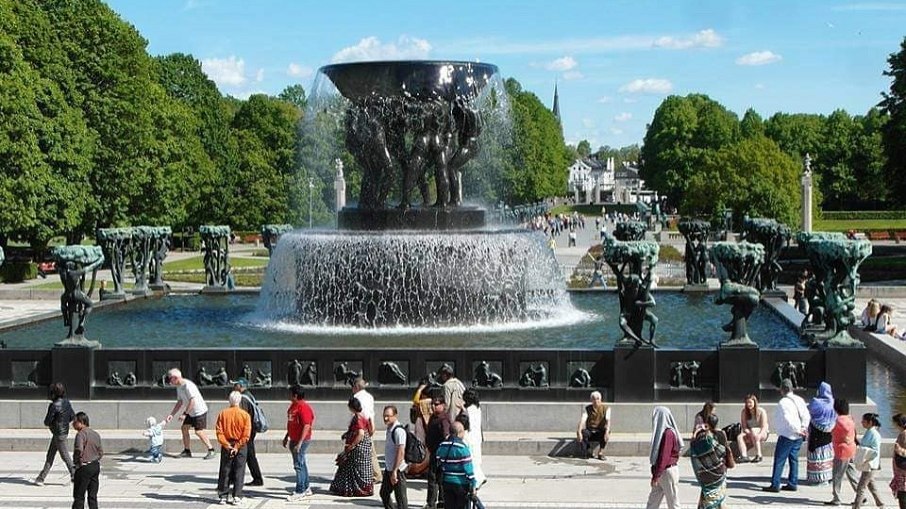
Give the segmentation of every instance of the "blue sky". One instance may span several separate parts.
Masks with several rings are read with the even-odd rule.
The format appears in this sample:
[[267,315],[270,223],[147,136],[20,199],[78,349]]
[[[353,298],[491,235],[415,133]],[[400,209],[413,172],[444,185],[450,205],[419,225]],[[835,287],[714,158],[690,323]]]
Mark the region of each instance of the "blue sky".
[[641,141],[655,109],[668,94],[705,93],[740,115],[751,106],[765,117],[777,112],[829,113],[838,108],[860,115],[877,103],[890,81],[882,75],[889,54],[897,51],[906,33],[906,2],[767,1],[523,1],[461,0],[454,2],[405,1],[199,0],[108,0],[109,5],[143,34],[153,55],[181,52],[195,56],[223,93],[241,97],[258,92],[275,94],[290,84],[300,83],[310,91],[316,68],[337,61],[404,59],[444,59],[477,60],[497,64],[504,77],[513,77],[550,107],[555,81],[559,87],[565,139],[572,144],[587,138],[594,148],[605,144],[617,147]]

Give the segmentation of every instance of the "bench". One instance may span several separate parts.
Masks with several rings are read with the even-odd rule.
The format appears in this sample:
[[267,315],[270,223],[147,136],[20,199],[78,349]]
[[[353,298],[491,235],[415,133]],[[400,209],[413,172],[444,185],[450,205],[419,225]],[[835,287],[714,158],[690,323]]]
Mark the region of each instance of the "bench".
[[896,230],[893,232],[894,238],[897,242],[899,242],[905,240],[906,240],[906,230]]
[[891,240],[890,231],[867,231],[866,234],[868,240],[875,241]]

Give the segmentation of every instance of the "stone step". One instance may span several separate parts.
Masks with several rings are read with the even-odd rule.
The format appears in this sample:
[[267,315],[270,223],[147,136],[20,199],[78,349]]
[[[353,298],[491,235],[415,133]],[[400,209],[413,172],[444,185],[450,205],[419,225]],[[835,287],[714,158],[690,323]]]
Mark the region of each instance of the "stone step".
[[[517,432],[485,432],[482,450],[484,455],[517,456],[572,456],[579,452],[574,436],[567,433]],[[46,429],[0,429],[0,451],[46,451],[50,435]],[[631,457],[648,456],[651,437],[650,433],[612,433],[605,452],[607,456]],[[111,453],[143,451],[147,449],[147,439],[141,435],[141,430],[110,430],[98,429],[105,451]],[[342,430],[330,430],[316,429],[308,452],[315,454],[325,454],[338,453],[342,447],[341,440]],[[272,430],[256,436],[256,451],[264,453],[279,453],[286,450],[282,447],[283,431]],[[164,433],[164,448],[167,453],[176,454],[182,450],[181,435],[179,429],[166,429]],[[894,439],[886,438],[882,440],[882,456],[892,458]],[[772,456],[776,443],[776,436],[772,434],[763,446],[763,456]],[[203,454],[204,449],[199,439],[191,433],[191,447],[196,454]],[[384,433],[380,431],[374,435],[378,453],[383,453]],[[208,436],[215,444],[216,438],[213,430],[208,430]],[[76,436],[73,430],[69,438]]]

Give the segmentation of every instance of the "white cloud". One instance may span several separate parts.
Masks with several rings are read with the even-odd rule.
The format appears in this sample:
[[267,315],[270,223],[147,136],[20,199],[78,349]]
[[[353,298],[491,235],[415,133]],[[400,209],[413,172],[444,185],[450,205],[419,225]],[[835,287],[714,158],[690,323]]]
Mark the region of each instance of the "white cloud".
[[754,88],[758,90],[762,90],[766,89],[766,86],[762,83],[758,83],[754,85]]
[[432,48],[427,40],[401,35],[396,42],[383,43],[377,37],[372,36],[361,39],[356,45],[344,48],[333,55],[332,62],[368,61],[381,60],[420,59],[427,58]]
[[673,49],[712,48],[723,45],[723,38],[712,29],[705,29],[691,36],[683,37],[664,36],[658,38],[653,42],[653,46],[658,48]]
[[264,69],[260,68],[256,73],[255,81],[259,83],[263,81],[264,79]]
[[578,62],[574,58],[570,56],[563,56],[565,57],[558,58],[545,64],[545,68],[548,70],[561,72],[566,71],[573,69],[578,66]]
[[605,103],[610,103],[612,100],[612,98],[608,96],[601,96],[597,101],[598,103],[607,104]]
[[268,95],[266,91],[258,89],[254,89],[252,90],[244,90],[228,94],[231,96],[243,100],[247,100],[251,95],[262,94]]
[[766,50],[764,51],[759,51],[746,54],[739,57],[735,61],[737,65],[752,66],[757,66],[770,64],[782,60],[782,56],[771,51]]
[[614,135],[622,135],[624,131],[621,129],[615,127],[611,127],[609,130],[610,133]]
[[286,73],[287,75],[298,78],[308,78],[312,76],[314,71],[313,69],[307,66],[302,65],[295,63],[290,63],[287,68]]
[[628,121],[632,119],[632,114],[628,112],[623,112],[613,117],[615,118],[612,119],[616,122],[624,122]]
[[563,79],[568,81],[577,80],[584,78],[584,74],[582,72],[575,70],[566,72],[562,74]]
[[672,91],[673,87],[672,83],[668,80],[664,79],[647,78],[649,79],[636,79],[622,86],[619,90],[619,92],[649,94],[668,94]]
[[202,60],[202,68],[205,74],[219,86],[230,86],[234,87],[241,86],[248,80],[245,74],[245,64],[244,60],[233,55],[224,59],[214,58]]
[[595,123],[592,119],[588,118],[583,118],[582,121],[582,125],[587,129],[591,129],[595,127]]

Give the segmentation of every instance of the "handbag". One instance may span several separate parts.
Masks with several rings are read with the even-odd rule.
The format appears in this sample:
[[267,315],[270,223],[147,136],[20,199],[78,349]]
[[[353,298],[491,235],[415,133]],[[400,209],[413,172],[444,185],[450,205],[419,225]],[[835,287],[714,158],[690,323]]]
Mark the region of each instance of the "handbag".
[[858,446],[853,460],[854,465],[857,470],[863,472],[869,472],[872,468],[871,463],[878,455],[877,451],[869,447]]

